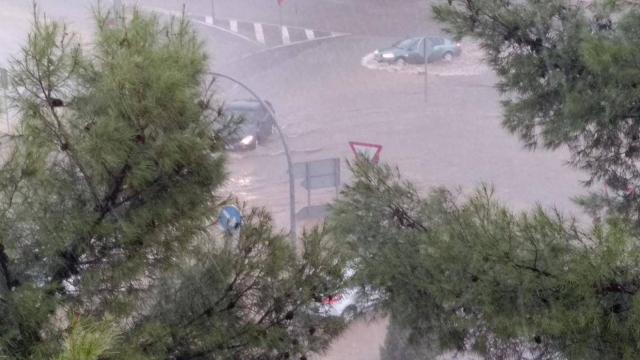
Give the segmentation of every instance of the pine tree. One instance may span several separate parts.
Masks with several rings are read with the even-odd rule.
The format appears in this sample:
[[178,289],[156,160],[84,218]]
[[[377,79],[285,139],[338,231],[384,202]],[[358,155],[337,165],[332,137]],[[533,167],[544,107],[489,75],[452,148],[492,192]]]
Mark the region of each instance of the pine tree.
[[136,11],[117,18],[116,26],[106,26],[111,15],[97,12],[95,42],[89,49],[81,47],[76,36],[63,25],[36,15],[32,32],[12,66],[12,103],[20,111],[15,133],[0,166],[0,357],[16,359],[65,359],[65,339],[81,338],[97,350],[103,349],[90,332],[74,328],[75,319],[96,325],[108,319],[121,336],[108,352],[96,356],[102,359],[275,359],[302,357],[308,352],[321,350],[344,325],[340,320],[310,316],[307,309],[319,297],[339,290],[343,283],[344,261],[324,230],[318,229],[306,235],[302,257],[297,256],[284,235],[273,229],[272,220],[264,210],[243,208],[245,219],[241,232],[231,238],[220,232],[215,224],[220,205],[227,201],[215,194],[226,177],[223,147],[227,119],[208,97],[203,98],[200,85],[206,75],[207,59],[201,42],[184,18],[165,23]]
[[106,357],[115,350],[118,334],[115,326],[108,321],[96,324],[81,321],[76,319],[70,327],[70,331],[65,337],[63,351],[56,360],[98,360]]
[[586,204],[595,209],[604,205],[637,217],[640,208],[635,191],[640,183],[640,170],[637,165],[640,158],[640,114],[637,99],[640,95],[640,74],[637,65],[640,54],[640,11],[633,2],[615,1],[578,2],[566,0],[517,1],[501,0],[452,0],[447,4],[434,5],[434,15],[457,37],[470,37],[477,40],[486,53],[486,59],[499,77],[498,88],[504,96],[504,127],[521,138],[526,145],[532,147],[541,146],[551,149],[567,146],[571,153],[570,163],[588,173],[587,185],[603,182],[611,189],[611,193],[603,198],[601,190]]
[[[395,341],[414,346],[405,350],[404,355],[430,357],[432,351],[472,349],[491,359],[527,358],[544,359],[608,360],[635,359],[640,351],[640,306],[640,281],[637,264],[640,260],[640,240],[626,220],[611,218],[592,229],[581,230],[572,219],[555,212],[547,212],[539,207],[527,212],[514,213],[496,200],[490,187],[482,187],[470,196],[437,188],[424,197],[388,165],[376,166],[361,157],[353,166],[354,182],[346,187],[333,208],[330,227],[354,259],[358,285],[382,292],[381,306],[391,315]],[[389,338],[386,347],[388,360],[393,358],[394,338]]]

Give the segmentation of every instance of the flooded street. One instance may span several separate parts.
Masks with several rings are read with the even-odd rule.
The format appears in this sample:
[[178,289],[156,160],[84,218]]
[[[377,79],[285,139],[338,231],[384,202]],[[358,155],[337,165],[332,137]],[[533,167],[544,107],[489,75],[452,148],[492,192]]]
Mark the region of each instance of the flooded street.
[[[295,163],[334,158],[340,159],[342,185],[351,181],[347,164],[354,156],[348,142],[356,141],[382,145],[381,161],[394,165],[423,192],[434,186],[460,187],[466,193],[482,183],[494,184],[498,198],[517,209],[524,210],[538,203],[548,208],[557,207],[566,213],[576,213],[577,208],[569,198],[584,192],[580,182],[586,176],[566,165],[568,154],[561,150],[550,152],[525,150],[515,136],[507,133],[501,126],[500,96],[495,88],[496,77],[483,62],[482,53],[475,43],[463,42],[461,56],[450,61],[428,64],[426,79],[423,65],[379,64],[372,53],[408,35],[440,34],[438,26],[430,18],[426,1],[406,1],[406,6],[396,6],[396,0],[324,0],[292,0],[279,15],[275,0],[268,3],[256,0],[216,0],[216,18],[211,18],[211,2],[202,0],[192,0],[185,5],[186,13],[192,18],[211,53],[211,69],[238,79],[272,104]],[[229,153],[228,179],[224,190],[251,206],[264,206],[270,211],[284,233],[289,229],[289,178],[283,147],[276,133],[252,151]],[[388,321],[383,319],[372,322],[356,321],[321,359],[326,360],[378,360]],[[3,9],[0,13],[0,53],[5,65],[8,54],[15,52],[30,24],[30,5],[21,0],[2,0]],[[84,31],[89,9],[86,1],[68,0],[74,10],[56,0],[44,0],[38,2],[52,18],[69,20]],[[295,189],[297,212],[309,205],[324,205],[335,199],[335,188],[312,190],[310,197],[297,178]],[[165,15],[179,12],[183,4],[175,0],[139,0],[125,3]],[[219,79],[220,96],[227,101],[250,98],[249,94]],[[279,23],[281,19],[290,28],[286,36],[266,25]],[[299,232],[307,224],[318,223],[321,219],[300,217]]]

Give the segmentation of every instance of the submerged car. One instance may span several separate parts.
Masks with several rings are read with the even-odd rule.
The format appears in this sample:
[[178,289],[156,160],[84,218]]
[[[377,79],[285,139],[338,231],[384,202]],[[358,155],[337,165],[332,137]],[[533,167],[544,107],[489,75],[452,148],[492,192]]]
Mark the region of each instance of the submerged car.
[[388,48],[374,51],[375,59],[379,62],[390,63],[402,65],[405,64],[425,64],[425,43],[427,44],[426,51],[426,59],[428,63],[441,60],[450,61],[456,56],[460,55],[462,51],[461,44],[446,38],[440,37],[413,37],[399,41]]
[[[275,126],[275,122],[269,111],[263,107],[259,101],[255,100],[237,100],[226,104],[224,107],[224,111],[227,115],[238,118],[240,122],[236,130],[228,137],[226,148],[231,151],[244,151],[256,149],[257,145],[266,141],[272,134]],[[265,102],[270,109],[273,114],[274,111],[272,106],[269,102]]]
[[[350,287],[331,295],[326,295],[316,300],[316,304],[309,309],[308,313],[326,317],[339,317],[349,322],[359,315],[368,313],[375,309],[377,305],[382,299],[381,293],[368,287],[363,288],[355,287]],[[355,273],[353,267],[348,267],[345,271],[345,278],[351,279]]]
[[348,321],[353,320],[358,315],[364,312],[371,306],[372,302],[367,301],[365,302],[360,301],[358,294],[359,292],[357,288],[349,288],[341,293],[325,297],[320,302],[316,310],[319,314],[324,316],[341,317]]

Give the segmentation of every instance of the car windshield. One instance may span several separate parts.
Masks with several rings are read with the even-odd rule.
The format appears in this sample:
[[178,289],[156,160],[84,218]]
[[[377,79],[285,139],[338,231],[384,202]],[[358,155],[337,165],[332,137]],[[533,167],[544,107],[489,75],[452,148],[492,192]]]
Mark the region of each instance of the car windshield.
[[228,115],[235,118],[236,120],[240,121],[237,128],[234,132],[234,138],[242,138],[246,136],[255,134],[257,130],[259,122],[264,118],[264,114],[260,111],[256,110],[241,109],[243,110],[230,108],[231,109],[227,109]]
[[245,119],[238,127],[236,133],[237,136],[242,137],[255,134],[257,130],[257,123],[254,121],[250,121],[252,120]]
[[392,47],[407,50],[413,48],[420,40],[420,38],[412,38],[408,39],[402,40],[394,44]]

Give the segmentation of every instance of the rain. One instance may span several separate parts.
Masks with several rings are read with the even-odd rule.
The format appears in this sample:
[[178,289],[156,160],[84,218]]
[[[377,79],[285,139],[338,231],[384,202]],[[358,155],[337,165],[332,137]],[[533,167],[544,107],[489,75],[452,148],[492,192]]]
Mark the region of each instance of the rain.
[[[252,146],[228,153],[228,180],[222,191],[254,206],[264,206],[273,214],[276,225],[289,232],[291,215],[290,173],[282,139],[287,143],[292,164],[339,158],[340,184],[306,189],[300,176],[294,179],[296,231],[321,222],[326,211],[305,211],[305,207],[320,210],[334,199],[341,185],[350,181],[347,163],[355,158],[351,142],[379,145],[379,160],[396,165],[404,176],[422,189],[444,185],[470,190],[482,183],[495,184],[497,197],[516,209],[526,209],[537,203],[546,208],[556,207],[567,212],[579,211],[570,198],[582,192],[581,182],[586,175],[566,165],[569,155],[565,149],[550,151],[525,149],[520,141],[501,126],[502,114],[496,76],[485,62],[479,45],[468,39],[462,39],[460,55],[423,64],[377,61],[376,53],[405,38],[431,36],[449,39],[430,13],[433,1],[419,0],[120,0],[122,6],[139,8],[166,18],[184,13],[190,19],[210,54],[210,69],[241,82],[270,105],[283,137],[270,124],[268,133],[246,141]],[[385,317],[354,322],[319,360],[378,360],[388,321]],[[6,67],[11,56],[18,51],[30,28],[33,9],[30,0],[0,0],[0,67]],[[49,18],[64,21],[82,36],[82,43],[91,44],[92,9],[98,2],[87,0],[37,0],[38,8]],[[251,94],[230,80],[218,78],[213,85],[221,102],[256,101]],[[438,359],[473,359],[472,355],[448,354]],[[111,0],[103,0],[100,6],[112,6]],[[6,126],[3,114],[0,127]]]

